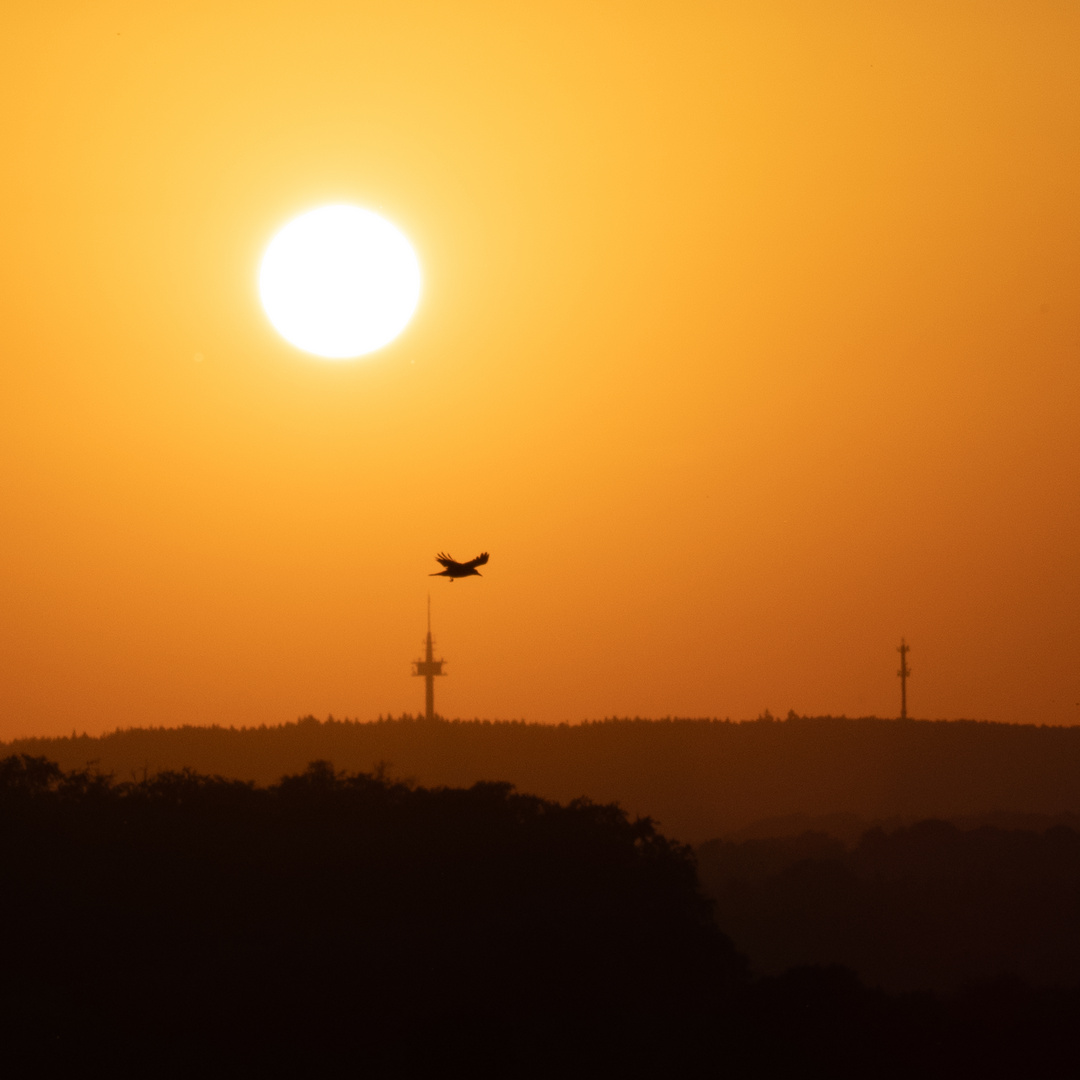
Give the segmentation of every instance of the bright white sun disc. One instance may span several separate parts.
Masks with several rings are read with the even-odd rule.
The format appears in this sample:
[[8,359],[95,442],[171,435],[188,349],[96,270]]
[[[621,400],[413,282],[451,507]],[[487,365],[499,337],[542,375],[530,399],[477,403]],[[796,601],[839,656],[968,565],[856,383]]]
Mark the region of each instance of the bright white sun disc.
[[329,359],[349,359],[374,351],[397,337],[411,319],[419,301],[421,282],[419,262],[408,240],[394,225],[369,210],[349,205],[331,205],[307,212],[283,227],[272,239],[260,266],[259,291],[264,309],[276,330],[290,343],[307,352]]

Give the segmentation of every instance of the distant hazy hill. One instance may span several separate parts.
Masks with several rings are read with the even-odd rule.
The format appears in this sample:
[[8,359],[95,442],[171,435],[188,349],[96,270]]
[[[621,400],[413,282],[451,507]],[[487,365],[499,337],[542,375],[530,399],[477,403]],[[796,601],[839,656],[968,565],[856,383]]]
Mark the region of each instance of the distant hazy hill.
[[711,840],[696,848],[699,878],[716,901],[716,920],[758,972],[774,975],[801,965],[840,964],[855,970],[865,982],[897,992],[917,990],[955,991],[967,983],[1010,975],[1036,986],[1080,986],[1080,829],[1056,827],[1037,832],[989,827],[962,829],[946,822],[931,820],[891,831],[871,829],[852,847],[816,831],[785,839]]
[[276,727],[232,728],[129,729],[98,738],[27,739],[6,744],[1,752],[44,756],[69,769],[89,764],[122,780],[182,767],[267,784],[321,759],[347,770],[370,771],[382,762],[390,775],[428,785],[468,786],[479,780],[507,780],[522,791],[561,801],[584,795],[601,802],[618,801],[630,814],[654,817],[667,834],[691,843],[731,834],[795,833],[813,824],[855,837],[865,823],[913,821],[929,817],[1038,824],[1034,818],[1080,813],[1080,729],[968,722],[789,717],[736,723],[702,720],[610,720],[571,726],[479,721],[426,723],[409,717],[368,723],[308,719]]

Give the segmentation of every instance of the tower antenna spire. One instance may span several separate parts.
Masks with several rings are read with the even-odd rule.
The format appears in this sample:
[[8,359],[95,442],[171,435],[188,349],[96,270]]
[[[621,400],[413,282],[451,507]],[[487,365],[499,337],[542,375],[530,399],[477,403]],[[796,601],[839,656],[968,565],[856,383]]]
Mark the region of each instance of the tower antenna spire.
[[425,680],[425,720],[429,722],[435,720],[434,701],[434,677],[443,675],[442,666],[445,661],[441,659],[435,660],[433,653],[433,639],[431,629],[431,598],[429,593],[427,599],[427,613],[428,619],[424,658],[413,662],[415,667],[414,676],[423,676]]
[[900,719],[907,719],[906,692],[906,684],[907,678],[912,674],[907,664],[906,657],[911,648],[906,645],[905,639],[902,636],[901,643],[897,650],[901,656],[901,665],[897,674],[900,678],[901,682],[901,708]]

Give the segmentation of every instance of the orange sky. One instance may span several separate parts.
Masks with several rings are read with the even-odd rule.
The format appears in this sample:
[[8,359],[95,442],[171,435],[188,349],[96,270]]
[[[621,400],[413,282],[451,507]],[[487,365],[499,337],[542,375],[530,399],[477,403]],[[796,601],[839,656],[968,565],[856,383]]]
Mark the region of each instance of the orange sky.
[[[306,713],[367,718],[421,707],[422,685],[412,677],[430,587],[440,653],[449,660],[436,700],[442,714],[556,721],[619,715],[896,714],[899,635],[911,643],[913,715],[1080,723],[1080,7],[1071,2],[635,3],[87,2],[7,0],[0,21],[1,187],[0,242],[0,738],[153,724],[282,722]],[[256,266],[273,231],[303,209],[338,200],[380,209],[413,239],[425,273],[422,307],[402,339],[368,359],[336,365],[306,357],[277,338],[257,304]],[[492,553],[482,581],[429,580],[437,550]]]

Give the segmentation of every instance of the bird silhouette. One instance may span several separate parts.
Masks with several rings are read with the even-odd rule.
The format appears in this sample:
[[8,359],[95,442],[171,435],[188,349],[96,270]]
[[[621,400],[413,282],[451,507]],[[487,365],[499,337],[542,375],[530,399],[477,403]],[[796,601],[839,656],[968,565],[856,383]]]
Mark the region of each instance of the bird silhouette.
[[439,553],[435,559],[445,568],[441,571],[428,576],[447,576],[452,580],[463,577],[472,576],[481,576],[476,567],[487,563],[489,559],[488,553],[484,552],[470,561],[463,563],[458,562],[445,553]]

